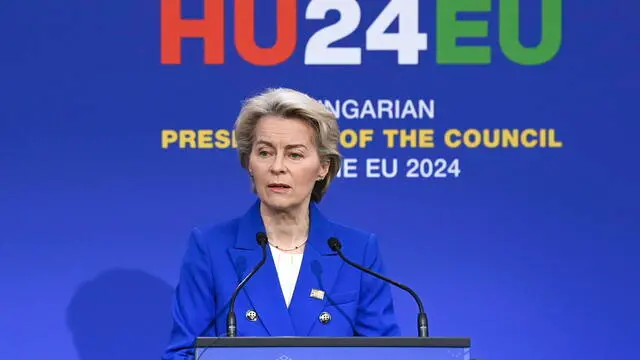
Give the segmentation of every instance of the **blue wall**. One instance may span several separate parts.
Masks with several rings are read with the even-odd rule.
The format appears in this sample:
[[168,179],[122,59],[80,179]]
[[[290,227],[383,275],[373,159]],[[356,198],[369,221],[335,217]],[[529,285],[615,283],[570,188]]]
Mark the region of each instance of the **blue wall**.
[[[395,52],[362,51],[362,65],[305,66],[305,43],[315,31],[339,19],[335,11],[324,20],[304,20],[307,1],[299,1],[297,45],[291,59],[276,66],[254,66],[241,59],[233,44],[231,2],[227,1],[226,64],[204,65],[201,40],[184,40],[181,65],[161,64],[160,1],[32,1],[0,3],[0,135],[0,350],[5,359],[45,358],[75,360],[158,359],[168,339],[171,297],[190,227],[229,219],[244,212],[254,199],[233,149],[161,148],[161,130],[230,129],[243,99],[267,87],[284,86],[306,91],[320,100],[435,100],[434,119],[340,119],[341,128],[375,130],[375,138],[366,148],[342,150],[347,158],[398,158],[401,166],[410,158],[459,159],[460,177],[407,178],[400,175],[386,179],[367,178],[361,166],[358,177],[337,179],[320,208],[333,219],[379,233],[390,275],[414,287],[426,304],[433,336],[471,336],[474,356],[490,359],[614,359],[636,340],[638,265],[637,185],[633,181],[638,125],[632,119],[638,91],[637,61],[624,54],[630,46],[633,16],[610,3],[563,2],[561,49],[545,63],[527,67],[509,60],[499,49],[498,1],[488,13],[465,16],[488,21],[488,38],[460,40],[460,44],[492,46],[490,64],[437,64],[438,42],[436,8],[444,9],[446,2],[420,1],[420,30],[428,33],[429,50],[420,54],[420,65],[398,66]],[[455,128],[554,128],[562,148],[454,149],[445,147],[443,132]],[[380,131],[393,128],[435,130],[435,148],[388,148]],[[535,47],[540,34],[540,0],[521,0],[522,43]],[[387,2],[361,1],[361,23],[355,32],[336,45],[364,46],[366,29]],[[271,2],[258,4],[258,42],[266,47],[274,41],[275,6]],[[394,291],[403,332],[414,335],[416,307],[408,295]],[[200,0],[183,0],[185,17],[202,17]]]

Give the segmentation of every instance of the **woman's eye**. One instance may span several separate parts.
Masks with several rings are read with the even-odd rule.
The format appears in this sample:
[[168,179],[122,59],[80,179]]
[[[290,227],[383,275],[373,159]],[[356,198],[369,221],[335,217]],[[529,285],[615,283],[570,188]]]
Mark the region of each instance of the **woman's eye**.
[[290,156],[294,159],[298,159],[302,158],[302,155],[297,153],[292,153]]
[[270,154],[266,151],[262,150],[258,152],[258,155],[262,157],[265,157],[269,155]]

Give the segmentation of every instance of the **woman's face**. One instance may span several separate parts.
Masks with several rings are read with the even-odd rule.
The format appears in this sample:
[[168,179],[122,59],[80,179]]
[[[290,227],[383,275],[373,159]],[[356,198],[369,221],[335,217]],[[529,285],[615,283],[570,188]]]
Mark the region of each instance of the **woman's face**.
[[249,170],[252,175],[257,194],[264,204],[276,210],[285,210],[308,204],[314,186],[317,180],[326,176],[329,166],[328,162],[321,162],[314,141],[315,133],[311,126],[298,119],[288,119],[271,116],[266,116],[259,121],[255,130],[253,147],[249,160]]

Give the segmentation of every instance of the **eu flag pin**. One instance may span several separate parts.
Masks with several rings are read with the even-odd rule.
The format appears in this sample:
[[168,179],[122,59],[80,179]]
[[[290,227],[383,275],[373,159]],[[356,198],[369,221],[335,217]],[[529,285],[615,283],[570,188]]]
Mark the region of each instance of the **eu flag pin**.
[[325,292],[321,290],[316,289],[312,289],[310,295],[310,297],[321,300],[325,299],[324,298]]

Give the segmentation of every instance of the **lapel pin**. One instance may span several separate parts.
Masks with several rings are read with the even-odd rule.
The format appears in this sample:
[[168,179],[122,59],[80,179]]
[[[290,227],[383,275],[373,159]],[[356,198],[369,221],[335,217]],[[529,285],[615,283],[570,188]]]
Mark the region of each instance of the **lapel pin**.
[[323,300],[324,298],[325,292],[321,290],[316,289],[312,289],[310,295],[311,298],[314,298],[319,300]]

